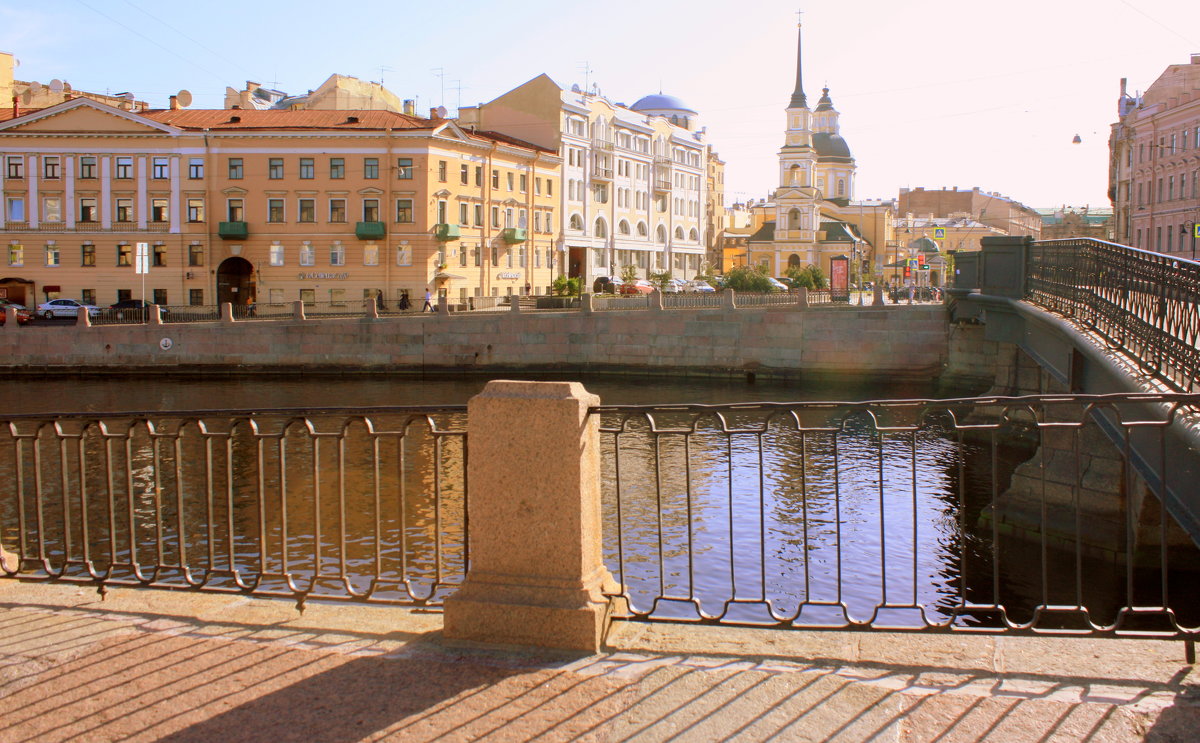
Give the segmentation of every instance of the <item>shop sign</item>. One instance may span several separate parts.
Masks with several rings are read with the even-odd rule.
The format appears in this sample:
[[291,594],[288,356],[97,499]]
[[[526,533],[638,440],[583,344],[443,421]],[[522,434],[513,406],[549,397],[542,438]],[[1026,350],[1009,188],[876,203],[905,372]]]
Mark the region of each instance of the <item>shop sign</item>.
[[334,273],[312,272],[302,272],[298,274],[298,279],[303,280],[345,280],[349,278],[349,273]]
[[497,278],[502,279],[512,280],[516,280],[521,278],[521,274],[518,272],[503,272],[498,274]]

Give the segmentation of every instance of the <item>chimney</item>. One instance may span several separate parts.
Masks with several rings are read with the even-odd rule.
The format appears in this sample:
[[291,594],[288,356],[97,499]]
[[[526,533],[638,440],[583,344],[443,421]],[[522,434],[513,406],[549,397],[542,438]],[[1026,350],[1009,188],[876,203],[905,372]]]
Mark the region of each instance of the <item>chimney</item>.
[[179,110],[179,105],[177,95],[170,95],[169,98],[169,108],[172,110]]
[[438,108],[434,107],[430,109],[430,114],[429,119],[436,121],[440,120],[438,112]]
[[14,93],[12,97],[12,106],[13,118],[17,118],[20,114],[19,103],[19,99],[18,95]]
[[[1124,98],[1127,94],[1127,78],[1120,78],[1120,97]],[[1195,58],[1192,59],[1195,61]]]
[[1196,53],[1191,55],[1190,60],[1191,64],[1196,65],[1200,65],[1200,53]]
[[246,88],[247,92],[252,92],[256,90],[260,87],[260,83],[247,80],[246,83]]
[[415,116],[415,109],[416,103],[415,99],[404,99],[402,107],[402,112],[407,115]]

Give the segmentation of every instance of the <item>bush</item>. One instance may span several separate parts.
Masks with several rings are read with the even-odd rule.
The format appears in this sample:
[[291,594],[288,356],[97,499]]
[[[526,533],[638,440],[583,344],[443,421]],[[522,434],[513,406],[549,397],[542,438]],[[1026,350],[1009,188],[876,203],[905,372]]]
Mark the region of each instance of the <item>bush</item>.
[[580,277],[573,277],[559,276],[554,281],[552,286],[554,294],[558,296],[579,296],[581,293],[581,281]]
[[724,287],[740,292],[755,293],[771,293],[774,289],[769,281],[765,267],[755,267],[739,266],[733,268],[725,274]]
[[786,275],[794,288],[803,287],[814,290],[826,288],[828,282],[820,268],[814,265],[810,265],[801,269],[799,266],[792,266],[787,269]]
[[648,276],[648,280],[662,291],[665,291],[667,284],[672,277],[670,271],[661,271],[663,272],[651,273]]
[[632,265],[626,265],[621,270],[620,278],[626,283],[634,283],[638,278],[636,266]]

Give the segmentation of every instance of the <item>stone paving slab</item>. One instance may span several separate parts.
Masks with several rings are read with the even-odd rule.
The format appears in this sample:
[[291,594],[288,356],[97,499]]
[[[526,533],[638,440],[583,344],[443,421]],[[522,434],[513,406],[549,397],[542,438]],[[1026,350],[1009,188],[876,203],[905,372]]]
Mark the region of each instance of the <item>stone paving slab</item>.
[[311,602],[302,616],[287,601],[173,591],[113,589],[103,602],[91,588],[0,581],[0,741],[239,741],[482,740],[495,741],[965,741],[1193,741],[1200,726],[1200,694],[1179,642],[808,632],[616,623],[606,653],[585,656],[452,646],[440,639],[440,613],[392,607]]

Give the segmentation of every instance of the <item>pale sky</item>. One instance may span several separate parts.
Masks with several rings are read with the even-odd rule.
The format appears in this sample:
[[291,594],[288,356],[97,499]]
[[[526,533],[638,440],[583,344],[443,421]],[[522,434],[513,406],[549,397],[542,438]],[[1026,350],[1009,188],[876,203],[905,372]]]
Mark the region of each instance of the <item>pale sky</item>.
[[[628,104],[661,88],[697,109],[715,147],[727,164],[727,202],[766,196],[777,184],[777,160],[795,66],[796,1],[762,0],[744,4],[698,0],[684,3],[619,0],[575,4],[552,0],[428,2],[360,0],[340,4],[307,0],[210,0],[185,4],[129,0],[0,0],[0,49],[18,56],[17,79],[47,82],[58,77],[85,91],[129,92],[159,108],[181,88],[193,92],[193,108],[221,107],[225,86],[240,89],[248,78],[295,95],[316,87],[334,72],[382,82],[401,98],[418,98],[420,112],[440,103],[450,109],[491,99],[544,72],[561,84],[595,82],[612,101]],[[901,187],[982,187],[1036,207],[1071,205],[1107,206],[1107,139],[1122,76],[1132,91],[1145,90],[1169,64],[1183,64],[1200,51],[1200,13],[1194,0],[1011,0],[1003,4],[953,0],[849,0],[841,3],[810,3],[803,16],[805,89],[812,107],[827,83],[858,167],[856,198],[893,198]]]

